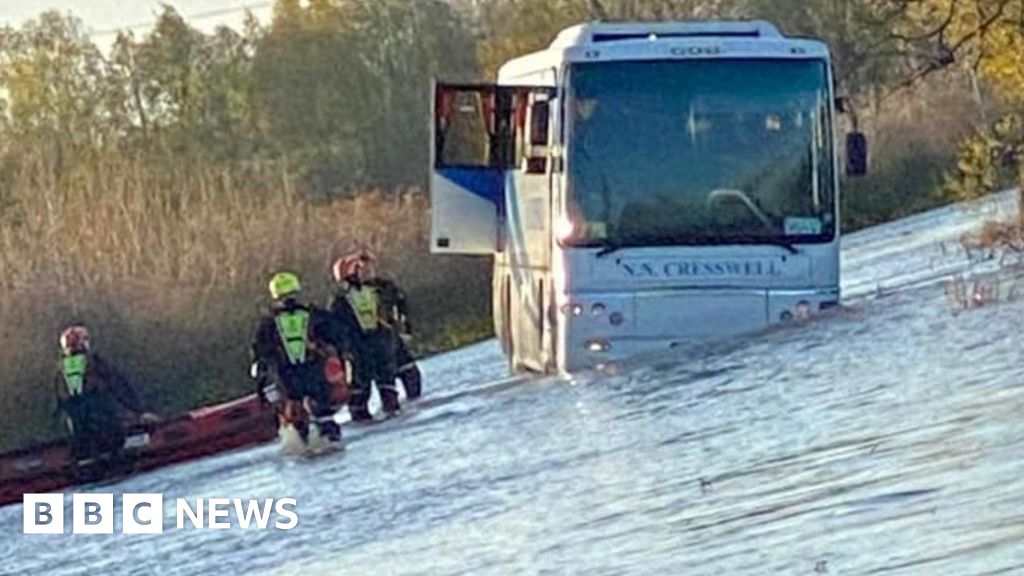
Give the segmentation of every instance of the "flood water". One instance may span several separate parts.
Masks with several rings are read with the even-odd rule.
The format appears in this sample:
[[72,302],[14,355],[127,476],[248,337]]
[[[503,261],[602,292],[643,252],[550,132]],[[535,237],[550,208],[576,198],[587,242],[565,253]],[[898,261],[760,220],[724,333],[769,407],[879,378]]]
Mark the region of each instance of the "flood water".
[[[369,428],[347,428],[348,449],[341,453],[310,460],[281,457],[279,446],[270,445],[144,474],[94,491],[164,493],[166,501],[181,497],[293,497],[300,523],[293,531],[176,529],[173,505],[165,509],[167,530],[160,535],[21,535],[22,505],[0,508],[0,573],[21,574],[712,574],[1024,574],[1024,303],[1002,288],[1002,300],[954,315],[943,287],[950,276],[965,270],[967,259],[954,240],[987,214],[948,208],[847,236],[844,242],[844,308],[811,322],[643,360],[609,373],[509,384],[496,342],[479,345],[424,361],[426,397],[401,420]],[[1014,268],[979,267],[979,280],[1004,287],[1013,285]]]

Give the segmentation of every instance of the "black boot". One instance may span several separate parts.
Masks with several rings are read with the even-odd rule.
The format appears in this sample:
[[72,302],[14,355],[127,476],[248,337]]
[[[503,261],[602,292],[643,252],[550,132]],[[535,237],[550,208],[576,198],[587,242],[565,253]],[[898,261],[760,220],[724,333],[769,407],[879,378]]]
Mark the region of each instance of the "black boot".
[[393,416],[400,412],[400,406],[397,391],[393,388],[381,388],[379,391],[384,412],[389,416]]
[[402,382],[407,399],[415,399],[421,397],[421,374],[418,367],[414,362],[401,367],[397,376]]
[[321,437],[331,442],[341,442],[341,428],[331,417],[318,422]]
[[300,437],[303,443],[308,443],[309,431],[309,423],[307,419],[304,419],[293,422],[293,426],[296,431]]
[[373,417],[366,404],[356,405],[349,404],[349,411],[353,422],[373,421]]

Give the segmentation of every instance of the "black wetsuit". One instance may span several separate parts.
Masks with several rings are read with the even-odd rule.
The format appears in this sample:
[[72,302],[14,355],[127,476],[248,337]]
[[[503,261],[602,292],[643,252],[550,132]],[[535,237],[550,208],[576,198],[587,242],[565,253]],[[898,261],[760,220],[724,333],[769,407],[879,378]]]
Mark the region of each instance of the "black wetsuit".
[[121,416],[124,408],[138,415],[145,411],[144,404],[136,391],[112,364],[96,353],[81,353],[65,357],[55,379],[55,386],[58,408],[66,415],[71,452],[77,461],[100,455],[119,452],[123,446],[125,435],[121,423]]
[[[354,366],[353,382],[349,403],[349,411],[355,421],[372,419],[368,408],[372,387],[375,383],[385,412],[394,413],[399,410],[398,394],[395,385],[395,337],[389,327],[383,323],[384,317],[379,294],[371,284],[362,284],[354,280],[343,284],[330,300],[329,307],[339,321],[353,334]],[[376,310],[366,311],[369,316],[362,320],[350,301],[350,291],[368,290],[375,294],[366,301],[374,300]]]
[[[307,397],[314,400],[313,417],[325,419],[334,414],[331,405],[331,384],[327,381],[324,370],[327,359],[333,354],[344,355],[350,348],[350,337],[331,314],[318,308],[304,305],[290,299],[282,302],[275,302],[270,313],[261,319],[252,341],[252,357],[265,368],[264,377],[279,385],[290,400],[301,401]],[[301,359],[291,359],[278,324],[278,317],[297,313],[309,314],[304,337],[303,355]],[[257,386],[262,390],[264,383],[257,379]]]
[[402,383],[408,399],[415,399],[421,395],[421,375],[413,357],[401,335],[410,335],[412,332],[407,299],[405,294],[393,280],[378,277],[365,282],[369,285],[375,286],[379,291],[383,316],[392,333],[394,341],[395,370],[396,376]]

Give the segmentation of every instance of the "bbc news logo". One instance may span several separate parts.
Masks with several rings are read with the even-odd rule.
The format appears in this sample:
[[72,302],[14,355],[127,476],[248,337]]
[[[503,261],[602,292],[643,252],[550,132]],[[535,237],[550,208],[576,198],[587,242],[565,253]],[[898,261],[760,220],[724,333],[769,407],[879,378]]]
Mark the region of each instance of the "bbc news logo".
[[[297,504],[294,498],[272,499],[260,499],[199,498],[193,499],[180,498],[175,501],[176,528],[183,529],[188,525],[201,529],[231,529],[237,526],[231,522],[233,516],[238,528],[291,530],[298,525]],[[72,499],[71,516],[73,534],[114,534],[116,511],[113,493],[74,493]],[[165,526],[163,495],[158,493],[124,493],[120,499],[121,532],[125,534],[152,534],[163,533]],[[65,533],[64,494],[24,494],[23,530],[24,534],[61,534]]]

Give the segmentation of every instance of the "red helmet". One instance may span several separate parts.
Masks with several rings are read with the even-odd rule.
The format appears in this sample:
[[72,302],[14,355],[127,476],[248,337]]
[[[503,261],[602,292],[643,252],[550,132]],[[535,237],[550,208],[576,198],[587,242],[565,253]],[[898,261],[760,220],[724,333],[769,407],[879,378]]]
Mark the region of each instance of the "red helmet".
[[336,260],[332,267],[332,271],[335,281],[340,282],[355,274],[361,269],[368,267],[372,267],[376,264],[377,260],[376,256],[370,251],[365,249],[361,249],[340,258]]
[[373,252],[367,249],[359,250],[356,255],[363,268],[365,268],[365,273],[367,278],[372,278],[376,276],[377,258]]
[[368,264],[376,264],[378,260],[376,255],[368,249],[362,249],[353,254],[356,256],[362,261]]
[[67,327],[61,334],[59,340],[60,348],[64,354],[71,354],[85,352],[89,350],[89,335],[86,327],[79,325]]
[[358,260],[353,258],[349,255],[337,259],[332,267],[332,273],[333,277],[336,282],[341,282],[352,275],[357,271],[359,264]]

